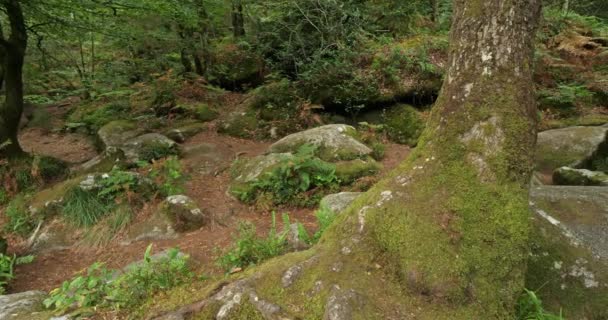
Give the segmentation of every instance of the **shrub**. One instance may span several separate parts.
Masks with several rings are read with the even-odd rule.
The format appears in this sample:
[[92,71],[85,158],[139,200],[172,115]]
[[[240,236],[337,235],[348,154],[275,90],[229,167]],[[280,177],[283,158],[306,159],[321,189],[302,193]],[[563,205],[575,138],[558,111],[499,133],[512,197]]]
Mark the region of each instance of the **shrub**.
[[387,134],[390,139],[397,143],[413,146],[417,145],[417,141],[425,126],[422,118],[419,113],[414,107],[407,105],[398,105],[385,113],[384,118]]
[[561,84],[555,89],[544,89],[539,91],[539,93],[541,108],[549,108],[553,109],[563,116],[570,116],[578,113],[577,107],[581,107],[591,103],[594,94],[584,86],[575,84]]
[[22,236],[26,236],[34,230],[35,226],[35,219],[30,213],[28,209],[26,196],[22,195],[17,195],[8,205],[5,210],[5,214],[8,219],[7,223],[4,226],[4,230],[8,232],[14,233]]
[[26,256],[22,257],[3,255],[5,254],[0,253],[0,295],[4,295],[6,290],[6,286],[8,285],[9,281],[15,278],[14,270],[14,266],[24,264],[30,263],[34,260],[34,256]]
[[167,144],[163,142],[155,142],[151,143],[147,143],[141,147],[141,149],[138,154],[139,159],[146,162],[150,162],[154,160],[165,158],[170,156],[177,155],[179,152],[176,146]]
[[322,235],[333,222],[336,219],[337,215],[331,211],[331,209],[325,207],[321,207],[315,212],[315,216],[317,219],[318,225],[318,229],[312,238],[315,243],[320,239]]
[[51,291],[48,298],[43,303],[48,308],[53,308],[62,314],[72,309],[96,307],[107,308],[117,310],[138,304],[147,296],[159,291],[169,289],[184,283],[193,277],[188,265],[188,256],[183,254],[177,249],[170,249],[164,257],[157,259],[151,257],[151,244],[145,252],[143,261],[130,267],[123,274],[118,270],[110,270],[100,263],[96,263],[89,267],[86,275],[76,277],[63,283],[62,286]]
[[148,176],[152,179],[161,195],[165,197],[184,193],[184,189],[183,184],[187,178],[184,174],[182,170],[181,164],[178,158],[174,156],[172,156],[163,160],[154,162],[151,165],[147,163],[142,163],[142,168],[146,171]]
[[[258,238],[255,226],[249,222],[240,222],[238,229],[238,235],[235,239],[235,244],[224,254],[218,260],[218,264],[227,272],[238,268],[242,268],[257,264],[276,256],[283,254],[287,251],[287,228],[282,232],[277,232],[276,223],[276,216],[273,211],[272,218],[272,224],[267,238]],[[284,222],[284,226],[289,226],[287,213],[283,215]]]
[[522,295],[518,301],[516,312],[516,319],[521,320],[562,320],[564,319],[561,315],[557,316],[547,312],[542,305],[542,301],[538,297],[535,292],[525,289],[525,291]]
[[252,187],[245,192],[237,195],[241,201],[252,202],[260,197],[266,197],[271,204],[281,204],[294,203],[302,205],[307,203],[309,199],[313,197],[315,192],[307,192],[313,189],[320,191],[324,188],[332,188],[337,186],[338,182],[335,165],[321,160],[314,156],[317,147],[307,144],[301,146],[292,159],[285,160],[279,163],[274,169],[264,174],[253,183]]

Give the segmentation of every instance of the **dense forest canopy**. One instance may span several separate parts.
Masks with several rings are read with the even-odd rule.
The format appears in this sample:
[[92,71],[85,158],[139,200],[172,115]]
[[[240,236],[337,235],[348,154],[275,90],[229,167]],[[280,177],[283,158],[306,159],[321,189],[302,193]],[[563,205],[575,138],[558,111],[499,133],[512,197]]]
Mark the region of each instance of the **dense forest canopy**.
[[608,1],[597,0],[0,0],[0,319],[166,319],[608,319],[608,105]]

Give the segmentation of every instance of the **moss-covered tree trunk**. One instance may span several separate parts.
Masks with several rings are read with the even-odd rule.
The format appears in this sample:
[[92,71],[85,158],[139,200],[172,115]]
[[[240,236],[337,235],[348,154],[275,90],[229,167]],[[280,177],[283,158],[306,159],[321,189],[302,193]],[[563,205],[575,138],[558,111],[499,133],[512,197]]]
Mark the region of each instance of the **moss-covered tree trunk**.
[[529,228],[528,190],[536,137],[536,115],[532,79],[533,40],[540,13],[540,0],[456,0],[451,34],[449,66],[442,90],[418,147],[397,169],[352,204],[323,236],[320,243],[313,249],[279,258],[251,271],[241,280],[225,287],[211,298],[190,307],[187,311],[221,318],[253,319],[257,316],[269,319],[289,318],[320,319],[512,319],[516,300],[523,288]]
[[24,18],[20,4],[18,0],[2,0],[0,4],[8,18],[10,26],[10,36],[6,39],[0,29],[0,46],[2,61],[1,61],[4,74],[5,88],[5,99],[4,103],[0,104],[0,157],[8,156],[9,157],[19,155],[23,153],[18,140],[18,130],[23,108],[23,88],[22,71],[27,43],[27,34]]

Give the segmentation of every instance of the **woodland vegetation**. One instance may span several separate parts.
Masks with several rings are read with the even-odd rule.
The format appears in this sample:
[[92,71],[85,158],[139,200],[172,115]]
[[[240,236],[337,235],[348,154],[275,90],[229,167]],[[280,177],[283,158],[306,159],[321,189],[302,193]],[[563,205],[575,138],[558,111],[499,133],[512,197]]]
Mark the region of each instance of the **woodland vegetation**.
[[214,319],[608,319],[608,98],[608,2],[601,0],[87,0],[0,0],[0,319]]

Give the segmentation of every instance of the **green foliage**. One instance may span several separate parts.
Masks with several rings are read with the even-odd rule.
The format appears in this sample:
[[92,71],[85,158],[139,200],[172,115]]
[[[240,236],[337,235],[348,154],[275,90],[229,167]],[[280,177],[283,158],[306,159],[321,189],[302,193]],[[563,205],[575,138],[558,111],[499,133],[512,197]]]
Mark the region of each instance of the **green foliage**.
[[32,163],[32,171],[37,173],[37,174],[43,181],[47,182],[61,179],[66,177],[69,172],[68,166],[65,162],[55,158],[43,156],[35,156]]
[[183,185],[187,177],[184,175],[179,158],[172,156],[160,161],[157,161],[151,164],[146,163],[142,163],[143,168],[147,171],[147,175],[153,180],[156,185],[158,190],[163,197],[185,193]]
[[540,91],[539,94],[541,101],[541,107],[550,108],[554,109],[563,115],[571,115],[577,112],[576,107],[585,105],[591,102],[593,94],[586,86],[577,84],[561,84],[555,89],[545,89]]
[[544,310],[542,302],[538,297],[535,292],[526,289],[518,301],[516,313],[516,320],[562,320],[564,319],[561,314],[559,315],[554,315]]
[[231,42],[220,42],[215,46],[209,67],[207,71],[207,77],[213,83],[225,88],[233,90],[239,90],[247,88],[253,85],[258,84],[261,80],[263,61],[250,46],[247,42],[229,43]]
[[425,123],[417,110],[411,106],[407,105],[398,105],[385,113],[384,118],[386,130],[389,138],[395,142],[412,146],[416,145],[417,141],[425,126]]
[[283,215],[285,230],[282,232],[277,232],[276,221],[276,216],[274,212],[272,214],[272,223],[271,228],[266,238],[261,238],[257,236],[255,226],[248,222],[240,222],[238,229],[238,237],[235,238],[235,242],[231,249],[220,257],[217,262],[227,273],[236,268],[244,268],[249,266],[258,264],[273,257],[283,254],[287,251],[287,237],[289,222],[287,214]]
[[337,215],[333,213],[330,209],[325,207],[321,207],[315,212],[315,216],[317,219],[318,224],[318,228],[317,232],[313,235],[312,241],[316,243],[320,239],[322,235],[329,227],[333,222],[336,219]]
[[22,195],[16,195],[9,203],[4,212],[4,213],[8,220],[4,226],[4,230],[8,232],[17,234],[22,236],[26,236],[34,230],[36,221],[35,219],[30,213],[28,209],[28,202],[26,196]]
[[139,152],[139,159],[143,161],[151,162],[151,161],[164,158],[178,154],[178,150],[176,146],[167,144],[162,142],[155,142],[153,143],[148,143],[142,146],[141,150]]
[[92,192],[86,191],[77,186],[69,190],[64,197],[64,201],[61,212],[65,219],[71,223],[79,227],[89,227],[94,225],[106,215],[114,209],[114,204],[104,199],[98,197],[98,195]]
[[322,189],[333,188],[337,186],[339,182],[336,175],[336,165],[321,160],[315,156],[316,147],[312,145],[306,144],[300,147],[293,159],[283,161],[270,171],[264,174],[253,183],[252,188],[246,192],[238,194],[238,198],[242,201],[251,202],[261,197],[273,204],[284,204],[291,203],[308,204],[311,198],[319,198],[314,196],[314,192],[303,194],[312,189],[319,191]]
[[43,303],[48,308],[54,308],[57,312],[62,314],[73,309],[98,307],[118,310],[134,306],[142,302],[145,297],[161,290],[169,289],[184,283],[191,279],[193,275],[188,266],[188,256],[183,254],[177,249],[170,249],[165,256],[157,259],[151,257],[151,244],[145,252],[143,261],[129,267],[123,272],[116,270],[110,270],[100,263],[96,263],[90,266],[86,274],[64,282],[62,286],[51,291],[49,297]]
[[21,257],[4,255],[0,253],[0,295],[5,294],[6,287],[11,280],[15,278],[14,269],[15,265],[27,264],[33,262],[34,256],[30,255]]
[[116,101],[97,107],[96,105],[84,106],[72,113],[67,121],[77,123],[84,123],[91,130],[95,132],[104,125],[114,120],[121,119],[128,119],[131,108],[128,101]]

